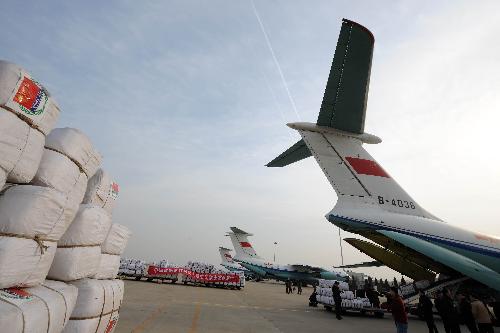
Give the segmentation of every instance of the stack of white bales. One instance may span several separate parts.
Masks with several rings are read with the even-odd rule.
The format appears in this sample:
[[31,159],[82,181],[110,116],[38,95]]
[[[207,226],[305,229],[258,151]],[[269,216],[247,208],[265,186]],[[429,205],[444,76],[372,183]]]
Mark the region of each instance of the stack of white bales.
[[171,267],[175,267],[175,265],[168,263],[170,262],[166,259],[161,259],[163,260],[153,262],[153,265],[157,267],[164,268]]
[[120,258],[124,251],[131,234],[130,230],[125,226],[118,224],[112,224],[109,232],[104,242],[101,247],[101,255],[100,264],[97,272],[93,277],[97,279],[114,279],[117,277],[120,265]]
[[[63,234],[71,221],[75,210],[64,186],[47,186],[23,185],[35,180],[38,168],[44,152],[45,136],[53,127],[58,117],[59,111],[58,106],[44,87],[18,66],[4,61],[0,61],[0,253],[0,288],[5,288],[0,291],[0,327],[3,332],[60,332],[64,327],[76,301],[77,291],[75,287],[59,282],[45,280],[56,250],[56,243]],[[4,186],[6,180],[20,185],[11,184]]]
[[137,259],[133,259],[121,258],[120,260],[119,275],[130,276],[141,276],[146,275],[147,271],[147,266],[145,261],[143,260]]
[[201,281],[194,276],[190,276],[188,275],[184,277],[184,282],[191,282],[196,283],[200,282],[207,283],[212,283],[216,285],[238,287],[245,287],[245,279],[244,272],[240,271],[236,272],[229,272],[229,273],[225,270],[217,269],[214,265],[201,262],[190,262],[184,268],[195,273],[204,274],[218,274],[227,276],[230,275],[238,275],[239,277],[238,282],[219,281],[215,282],[207,281],[203,280]]
[[[58,242],[56,254],[48,275],[52,279],[63,281],[71,281],[91,276],[96,273],[100,258],[100,247],[111,225],[111,220],[107,212],[98,206],[81,204],[87,187],[87,181],[82,191],[78,188],[78,195],[75,195],[77,213],[67,230]],[[86,176],[80,178],[92,177],[96,172],[101,162],[101,157],[87,137],[78,130],[70,128],[59,128],[52,131],[47,138],[45,155],[49,156],[53,166],[63,163],[65,157],[71,162],[60,168],[61,173],[68,170],[72,164],[77,166],[77,170],[81,170]],[[79,172],[73,171],[75,175]],[[44,180],[45,184],[49,182]]]
[[[344,308],[356,308],[360,309],[364,307],[370,307],[371,303],[369,302],[368,298],[361,298],[355,297],[354,293],[348,289],[348,284],[343,281],[339,281],[339,288],[341,291],[340,295],[342,300],[340,305]],[[319,284],[316,291],[317,293],[317,301],[324,304],[333,305],[335,304],[333,297],[333,292],[332,288],[335,280],[326,280],[320,279]]]
[[[124,250],[127,241],[130,236],[130,231],[126,228],[117,224],[111,224],[113,204],[118,192],[118,187],[116,183],[112,182],[104,171],[98,170],[93,177],[89,180],[83,203],[74,221],[59,243],[54,264],[48,275],[58,279],[67,281],[78,288],[79,294],[75,307],[68,324],[64,332],[112,332],[118,320],[118,313],[123,297],[124,286],[122,281],[114,279],[118,272],[120,255]],[[68,262],[73,262],[74,266],[68,266]],[[58,253],[61,253],[61,258],[58,262]]]
[[37,171],[43,151],[46,136],[55,125],[60,112],[57,104],[46,89],[42,85],[32,78],[30,74],[20,67],[14,64],[0,60],[0,189],[8,181],[14,183],[29,183]]

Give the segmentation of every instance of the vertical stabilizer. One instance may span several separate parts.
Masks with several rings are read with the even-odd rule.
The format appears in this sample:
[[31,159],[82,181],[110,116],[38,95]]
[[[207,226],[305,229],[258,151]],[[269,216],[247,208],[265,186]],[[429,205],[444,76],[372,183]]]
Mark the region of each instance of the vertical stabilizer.
[[222,265],[227,264],[233,264],[234,262],[232,257],[230,253],[231,251],[230,249],[222,247],[219,247],[219,251],[221,256],[221,261]]
[[252,236],[252,234],[246,232],[240,229],[235,227],[230,227],[232,232],[228,232],[226,236],[229,236],[231,240],[236,253],[235,259],[254,258],[260,258],[248,240],[248,236]]

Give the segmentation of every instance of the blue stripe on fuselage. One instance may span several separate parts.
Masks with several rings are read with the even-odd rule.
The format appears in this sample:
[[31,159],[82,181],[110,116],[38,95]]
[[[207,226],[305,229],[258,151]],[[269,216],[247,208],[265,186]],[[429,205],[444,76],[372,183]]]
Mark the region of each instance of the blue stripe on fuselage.
[[398,232],[429,241],[444,244],[453,247],[458,248],[477,253],[496,258],[500,258],[500,251],[495,251],[478,247],[471,244],[472,243],[467,244],[457,240],[451,239],[439,238],[435,236],[427,234],[422,233],[418,233],[404,229],[400,228],[389,227],[372,222],[361,220],[359,220],[341,216],[332,215],[329,215],[328,220],[333,223],[335,222],[344,223],[357,223],[368,226],[372,229],[377,230],[386,230]]

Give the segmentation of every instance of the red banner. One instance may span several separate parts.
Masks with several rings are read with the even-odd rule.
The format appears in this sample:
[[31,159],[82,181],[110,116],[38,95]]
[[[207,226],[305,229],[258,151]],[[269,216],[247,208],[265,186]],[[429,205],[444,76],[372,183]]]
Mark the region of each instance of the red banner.
[[200,282],[232,282],[236,283],[240,282],[240,278],[238,274],[233,274],[231,273],[225,274],[197,273],[184,268],[176,267],[166,267],[164,268],[151,265],[148,268],[148,275],[152,276],[171,275],[182,274]]

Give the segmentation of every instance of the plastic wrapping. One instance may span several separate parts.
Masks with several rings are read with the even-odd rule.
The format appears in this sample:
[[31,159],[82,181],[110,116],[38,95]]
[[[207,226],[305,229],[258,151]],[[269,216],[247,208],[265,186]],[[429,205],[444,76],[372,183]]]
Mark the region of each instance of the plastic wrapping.
[[42,285],[31,288],[25,288],[21,289],[15,288],[0,290],[0,325],[2,332],[58,333],[63,330],[68,321],[77,299],[78,290],[76,287],[60,282],[46,280]]
[[89,181],[83,202],[86,203],[91,203],[99,206],[104,209],[111,215],[114,207],[115,201],[118,195],[119,191],[119,185],[112,180],[108,173],[103,170],[104,169],[99,169]]
[[111,218],[103,209],[94,205],[81,204],[73,221],[65,233],[58,242],[58,246],[79,246],[84,245],[88,246],[93,245],[100,246],[104,241],[111,226]]
[[34,240],[22,238],[0,236],[0,288],[8,288],[16,286],[27,287],[37,285],[44,281],[51,266],[57,247],[57,243],[53,242],[43,242],[39,243]]
[[46,89],[21,67],[15,64],[6,61],[0,60],[0,105],[4,108],[8,109],[32,127],[37,129],[46,135],[51,131],[57,121],[60,111],[57,104]]
[[122,280],[105,280],[83,279],[70,283],[78,288],[78,298],[69,322],[63,332],[72,333],[81,333],[108,332],[112,332],[118,319],[118,311],[121,305],[123,299],[124,285]]
[[132,234],[130,230],[126,227],[122,225],[118,224],[112,224],[107,236],[101,247],[102,253],[108,254],[119,255],[123,254],[129,239]]
[[100,259],[99,267],[96,274],[92,277],[96,279],[116,279],[120,266],[120,255],[116,255],[106,254],[102,253]]
[[93,246],[89,247],[72,247],[64,248],[58,247],[48,274],[48,278],[63,281],[71,281],[93,276],[96,274],[99,267],[101,257],[100,248],[99,246]]
[[37,172],[31,183],[35,185],[50,187],[55,189],[65,194],[73,205],[79,205],[82,201],[86,190],[88,178],[85,173],[81,172],[78,166],[66,156],[55,151],[45,149]]
[[33,238],[37,236],[43,239],[47,239],[57,241],[65,232],[68,226],[75,215],[76,209],[72,207],[65,208],[66,200],[63,194],[51,188],[28,185],[14,185],[4,190],[0,195],[0,233],[9,233]]
[[0,169],[0,190],[2,189],[5,184],[7,176],[6,172],[1,168]]
[[44,135],[40,132],[31,128],[27,124],[10,112],[0,108],[0,168],[4,169],[8,175],[8,180],[17,183],[29,183],[36,173],[43,153],[43,148],[45,141]]
[[87,136],[77,129],[71,128],[56,128],[50,132],[46,139],[45,147],[56,151],[68,157],[78,165],[86,175],[90,178],[95,174],[101,163],[102,158],[100,154],[93,146],[90,140]]

